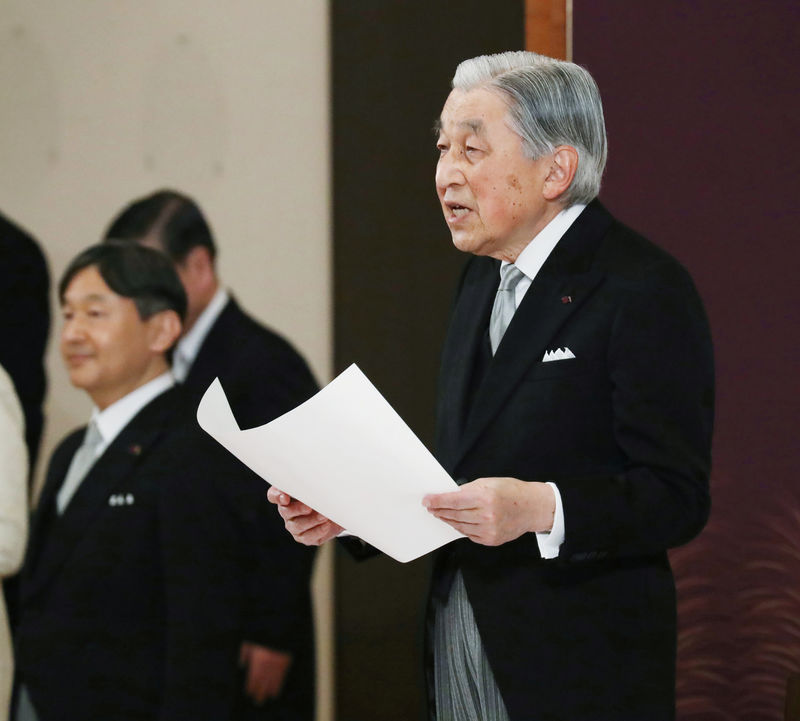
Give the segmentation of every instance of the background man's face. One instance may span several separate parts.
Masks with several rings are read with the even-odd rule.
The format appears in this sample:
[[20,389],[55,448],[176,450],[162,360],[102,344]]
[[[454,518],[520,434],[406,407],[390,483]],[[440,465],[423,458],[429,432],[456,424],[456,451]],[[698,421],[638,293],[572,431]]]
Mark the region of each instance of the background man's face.
[[[213,276],[213,262],[207,250],[200,246],[195,246],[181,262],[173,262],[173,266],[186,292],[187,302],[186,324],[183,330],[188,331],[192,323],[204,310],[210,299],[206,297],[207,277],[209,273]],[[160,239],[152,234],[138,241],[142,245],[152,248],[166,254],[166,251]]]
[[437,193],[455,246],[465,252],[512,260],[546,224],[547,203],[542,196],[542,187],[550,166],[549,156],[534,161],[524,156],[520,137],[509,128],[506,104],[497,94],[484,89],[466,91],[455,90],[451,92],[442,111],[437,145],[439,152],[436,174]]
[[119,296],[108,287],[96,267],[90,266],[76,274],[66,289],[62,303],[63,324],[60,347],[72,384],[88,392],[96,404],[102,409],[141,385],[150,369],[153,357],[150,347],[152,332],[149,321],[142,321],[132,299]]

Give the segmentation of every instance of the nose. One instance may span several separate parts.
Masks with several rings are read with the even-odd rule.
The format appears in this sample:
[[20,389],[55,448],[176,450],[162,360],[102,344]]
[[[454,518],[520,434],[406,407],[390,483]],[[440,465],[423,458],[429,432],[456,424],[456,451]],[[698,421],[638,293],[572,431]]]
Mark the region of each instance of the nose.
[[440,189],[442,192],[452,185],[459,185],[465,182],[463,173],[453,155],[452,150],[447,150],[441,154],[437,163],[435,177],[437,189]]
[[62,343],[67,344],[73,342],[77,342],[81,340],[85,337],[85,327],[77,313],[69,318],[64,318],[61,334],[61,339]]

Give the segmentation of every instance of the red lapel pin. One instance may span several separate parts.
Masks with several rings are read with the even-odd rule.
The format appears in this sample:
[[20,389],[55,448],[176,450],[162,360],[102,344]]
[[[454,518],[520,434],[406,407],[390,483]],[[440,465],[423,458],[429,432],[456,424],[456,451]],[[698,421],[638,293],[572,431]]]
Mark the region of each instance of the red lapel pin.
[[562,304],[567,304],[572,302],[572,296],[568,295],[566,295],[561,297],[561,300]]

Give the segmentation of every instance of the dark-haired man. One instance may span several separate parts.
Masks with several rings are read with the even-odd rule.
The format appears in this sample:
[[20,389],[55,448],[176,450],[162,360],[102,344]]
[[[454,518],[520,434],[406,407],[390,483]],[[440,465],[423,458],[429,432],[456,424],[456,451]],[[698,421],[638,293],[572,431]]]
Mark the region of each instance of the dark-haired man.
[[[306,363],[296,350],[283,338],[248,316],[220,283],[216,271],[216,247],[211,230],[199,206],[189,197],[170,190],[163,190],[132,202],[113,219],[104,235],[107,240],[142,244],[163,251],[172,261],[188,296],[188,310],[184,333],[176,347],[172,369],[195,408],[214,377],[219,377],[241,428],[259,426],[294,408],[315,393],[318,387]],[[264,481],[231,456],[227,458],[229,484],[238,490],[244,520],[253,537],[252,560],[260,569],[250,575],[247,597],[247,623],[241,649],[245,691],[240,719],[309,721],[314,716],[314,677],[313,640],[309,586],[313,552],[290,542],[274,509],[263,507]]]
[[221,475],[215,471],[213,447],[185,420],[184,401],[170,371],[168,356],[180,334],[187,299],[171,263],[159,252],[138,246],[106,244],[91,247],[72,260],[58,287],[63,316],[61,351],[72,383],[90,396],[95,405],[89,425],[69,435],[53,453],[33,524],[22,576],[20,619],[16,636],[17,667],[22,685],[16,719],[46,721],[85,721],[89,719],[184,721],[231,719],[237,701],[236,663],[242,620],[241,579],[239,522]]
[[[455,247],[474,256],[466,263],[443,351],[438,403],[437,458],[462,487],[422,499],[429,511],[467,536],[438,552],[431,602],[429,676],[433,712],[439,721],[669,721],[674,718],[676,625],[675,590],[666,550],[696,536],[708,518],[710,451],[713,410],[713,364],[709,329],[701,302],[687,271],[667,254],[613,218],[596,199],[606,159],[606,133],[598,88],[585,68],[531,53],[512,52],[469,59],[458,66],[440,118],[435,188]],[[274,488],[269,492],[294,536],[303,543],[321,543],[340,532],[334,523]]]

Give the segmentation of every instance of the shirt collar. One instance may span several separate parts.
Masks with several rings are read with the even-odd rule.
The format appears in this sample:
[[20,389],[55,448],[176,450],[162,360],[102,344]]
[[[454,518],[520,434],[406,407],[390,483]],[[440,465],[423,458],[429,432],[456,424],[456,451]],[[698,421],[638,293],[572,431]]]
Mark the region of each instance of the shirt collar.
[[140,410],[156,397],[167,390],[175,384],[175,380],[170,370],[162,374],[134,390],[101,411],[95,406],[92,412],[91,420],[95,423],[102,438],[102,443],[98,453],[105,449],[129,423]]
[[175,353],[180,356],[182,363],[188,368],[194,361],[205,339],[230,298],[226,290],[220,287],[216,292],[206,307],[198,317],[191,329],[180,339],[175,349]]
[[[586,204],[575,204],[559,212],[528,244],[519,255],[514,263],[530,280],[534,279],[559,241],[585,208]],[[508,261],[503,261],[504,266]]]

